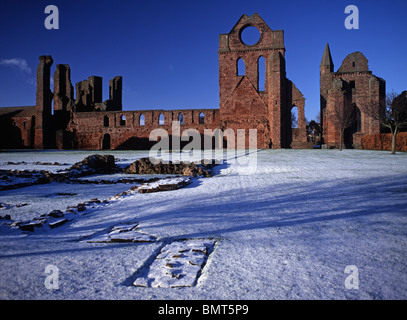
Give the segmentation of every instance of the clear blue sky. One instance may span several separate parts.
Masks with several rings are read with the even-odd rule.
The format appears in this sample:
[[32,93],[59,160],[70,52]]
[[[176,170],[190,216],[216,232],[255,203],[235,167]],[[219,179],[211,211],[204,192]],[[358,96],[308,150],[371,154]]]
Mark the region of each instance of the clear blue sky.
[[[218,67],[218,34],[229,32],[242,14],[250,15],[257,12],[273,30],[283,29],[285,37],[287,77],[294,82],[306,97],[306,117],[310,120],[315,118],[319,111],[319,67],[325,44],[329,42],[336,71],[347,54],[356,51],[364,53],[374,74],[386,80],[386,90],[400,92],[407,89],[407,17],[407,1],[368,1],[308,1],[207,0],[203,1],[187,0],[156,1],[94,0],[71,1],[61,0],[15,0],[0,2],[0,106],[14,106],[35,105],[35,73],[39,55],[52,55],[54,62],[52,73],[56,64],[70,64],[72,73],[71,78],[73,84],[92,75],[103,76],[103,99],[108,99],[108,80],[117,75],[123,76],[123,110],[159,108],[169,109],[180,108],[219,108]],[[49,3],[59,7],[59,30],[47,30],[44,26],[45,15],[44,10]],[[347,30],[343,24],[347,15],[343,12],[348,4],[356,5],[359,10],[359,30]]]

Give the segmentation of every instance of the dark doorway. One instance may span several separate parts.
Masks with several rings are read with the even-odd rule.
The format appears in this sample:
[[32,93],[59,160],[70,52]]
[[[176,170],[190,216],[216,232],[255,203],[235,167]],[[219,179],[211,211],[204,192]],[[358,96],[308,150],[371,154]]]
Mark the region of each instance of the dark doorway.
[[345,129],[344,134],[344,143],[346,148],[353,148],[354,141],[353,140],[353,134],[358,133],[356,132],[361,132],[361,112],[359,108],[355,105],[352,111],[352,121],[353,119],[352,125]]
[[102,147],[103,150],[111,149],[111,139],[109,134],[105,134],[103,138]]

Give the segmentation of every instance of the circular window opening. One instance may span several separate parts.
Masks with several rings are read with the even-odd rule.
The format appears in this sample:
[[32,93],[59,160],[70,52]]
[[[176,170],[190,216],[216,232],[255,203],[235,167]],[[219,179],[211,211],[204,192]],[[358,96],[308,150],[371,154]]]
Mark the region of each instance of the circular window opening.
[[249,45],[255,45],[260,39],[260,34],[261,36],[259,29],[253,26],[248,26],[241,31],[241,40],[244,44]]

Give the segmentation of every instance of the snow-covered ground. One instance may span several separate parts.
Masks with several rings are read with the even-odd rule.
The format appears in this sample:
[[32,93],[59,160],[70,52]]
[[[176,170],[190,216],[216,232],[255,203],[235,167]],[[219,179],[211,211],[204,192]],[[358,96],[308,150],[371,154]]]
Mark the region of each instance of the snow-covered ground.
[[[407,153],[398,153],[395,157],[386,151],[339,150],[263,150],[253,153],[248,165],[232,157],[215,168],[216,175],[210,178],[194,178],[188,186],[178,190],[150,193],[132,192],[108,202],[97,203],[70,217],[70,221],[57,228],[36,228],[34,232],[24,232],[14,228],[0,227],[0,299],[407,299]],[[13,220],[32,219],[55,209],[63,210],[72,204],[96,198],[104,200],[130,188],[132,184],[90,185],[55,183],[0,191],[0,202],[11,205],[0,210],[0,216],[10,214]],[[71,165],[96,152],[31,152],[0,153],[0,169],[24,168],[43,170],[60,170],[62,165],[34,165],[33,162],[48,162]],[[124,165],[147,154],[142,152],[110,151]],[[93,241],[102,238],[116,241]],[[50,288],[50,281],[59,288]],[[18,203],[28,203],[22,206],[12,206]],[[178,278],[183,281],[173,284]]]

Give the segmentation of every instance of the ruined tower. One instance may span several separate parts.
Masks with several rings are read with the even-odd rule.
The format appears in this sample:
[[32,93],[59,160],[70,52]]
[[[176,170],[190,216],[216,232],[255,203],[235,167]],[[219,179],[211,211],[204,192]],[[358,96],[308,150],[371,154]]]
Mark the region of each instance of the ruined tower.
[[[331,54],[328,42],[325,47],[320,66],[320,99],[321,109],[324,109],[326,106],[328,91],[330,87],[331,79],[331,74],[334,70],[334,66],[331,55]],[[322,123],[322,119],[321,117],[321,121]]]
[[107,110],[113,111],[117,111],[122,110],[122,77],[120,76],[113,77],[115,78],[109,80],[109,99],[107,103]]
[[69,65],[65,64],[56,64],[56,70],[54,74],[54,113],[57,111],[72,111],[72,105],[74,101],[74,91],[73,87],[71,83],[71,71]]
[[371,114],[372,110],[371,104],[376,107],[378,112],[384,106],[385,100],[385,81],[377,76],[373,75],[368,66],[368,59],[360,52],[354,52],[346,56],[338,70],[334,73],[334,66],[329,47],[327,43],[322,57],[320,67],[320,101],[321,121],[323,132],[323,142],[329,147],[337,147],[340,143],[339,125],[337,119],[334,119],[339,110],[347,110],[351,109],[351,123],[347,124],[342,141],[345,146],[357,148],[361,145],[361,137],[366,134],[373,134],[380,133],[380,125],[378,120],[373,118]]
[[70,120],[71,115],[75,108],[74,103],[74,90],[71,81],[71,71],[69,65],[65,64],[57,64],[54,76],[54,109],[52,121],[55,140],[54,144],[56,148],[61,149],[66,148],[67,144],[66,142],[68,133],[65,130]]
[[93,111],[96,104],[102,102],[102,78],[97,76],[89,76],[88,80],[84,80],[76,83],[76,98],[75,103],[76,107],[76,111],[81,112],[86,112]]
[[[306,143],[306,136],[304,111],[305,99],[301,93],[290,80],[286,79],[284,35],[283,30],[272,30],[256,12],[251,16],[243,15],[228,34],[219,34],[219,75],[220,97],[220,112],[221,124],[223,128],[241,129],[257,129],[257,142],[259,148],[305,147]],[[255,27],[259,33],[259,38],[255,44],[245,43],[242,36],[246,29]],[[298,128],[292,131],[291,122],[291,111],[293,107],[298,107]],[[264,69],[261,68],[261,63],[264,63]],[[244,71],[239,68],[244,65]],[[264,83],[259,82],[263,79]]]
[[52,147],[52,126],[51,122],[52,110],[52,103],[53,95],[50,89],[50,71],[53,60],[51,56],[39,56],[39,64],[37,68],[36,79],[37,84],[36,97],[36,112],[35,121],[34,148],[48,148]]

